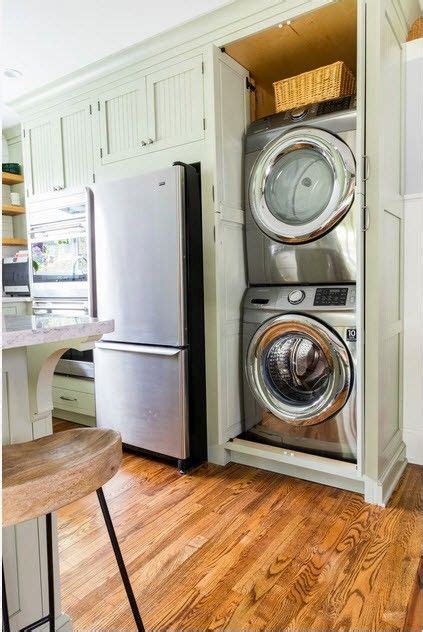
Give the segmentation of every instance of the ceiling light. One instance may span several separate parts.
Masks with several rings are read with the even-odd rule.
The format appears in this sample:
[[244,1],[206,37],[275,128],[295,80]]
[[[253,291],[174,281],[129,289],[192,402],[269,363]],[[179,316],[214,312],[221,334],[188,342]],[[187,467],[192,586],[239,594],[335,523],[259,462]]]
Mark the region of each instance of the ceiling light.
[[3,73],[6,77],[15,79],[20,78],[24,75],[18,70],[9,68],[6,68]]
[[278,25],[278,28],[282,28],[283,26],[282,22],[281,24],[280,22]]
[[289,25],[291,24],[291,20],[287,20],[286,24]]

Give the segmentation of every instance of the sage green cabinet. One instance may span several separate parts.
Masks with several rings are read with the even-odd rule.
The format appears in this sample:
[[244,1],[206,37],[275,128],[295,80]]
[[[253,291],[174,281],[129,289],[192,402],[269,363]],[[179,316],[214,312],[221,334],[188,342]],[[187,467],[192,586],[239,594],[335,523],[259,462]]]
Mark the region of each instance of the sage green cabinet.
[[147,140],[149,151],[157,151],[202,139],[204,134],[203,66],[202,55],[195,57],[158,70],[146,76],[147,108],[147,119],[148,127]]
[[45,118],[27,122],[23,127],[23,147],[24,151],[26,195],[29,201],[40,200],[63,193],[70,193],[94,181],[93,172],[91,120],[92,106],[87,102],[82,102],[59,110]]
[[138,156],[146,151],[147,144],[145,138],[147,134],[145,77],[138,74],[134,80],[114,87],[99,94],[97,105],[99,124],[99,141],[100,145],[98,149],[101,165]]
[[131,80],[103,91],[98,95],[97,110],[98,125],[96,159],[103,165],[140,156],[202,139],[204,135],[204,114],[203,67],[202,54],[192,58],[168,65],[150,73],[139,73]]

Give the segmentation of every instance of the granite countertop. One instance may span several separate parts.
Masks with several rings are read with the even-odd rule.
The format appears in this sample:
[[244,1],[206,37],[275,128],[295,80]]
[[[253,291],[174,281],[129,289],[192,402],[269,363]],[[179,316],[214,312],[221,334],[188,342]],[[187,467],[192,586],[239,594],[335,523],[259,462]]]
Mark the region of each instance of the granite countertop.
[[2,348],[7,349],[53,342],[57,341],[94,336],[100,336],[114,330],[114,320],[108,320],[104,321],[86,316],[69,316],[43,315],[37,316],[24,315],[20,316],[3,316]]
[[2,302],[5,303],[27,302],[31,302],[32,298],[29,296],[18,296],[14,297],[10,296],[2,296]]

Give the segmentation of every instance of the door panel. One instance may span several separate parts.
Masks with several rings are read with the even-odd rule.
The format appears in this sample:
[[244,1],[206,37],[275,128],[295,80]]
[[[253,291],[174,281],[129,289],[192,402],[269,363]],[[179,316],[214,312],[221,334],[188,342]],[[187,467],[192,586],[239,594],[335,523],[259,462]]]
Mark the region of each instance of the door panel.
[[147,75],[146,79],[148,132],[149,151],[159,150],[201,139],[204,135],[203,122],[204,111],[203,100],[202,56],[198,56]]
[[183,171],[180,166],[166,169],[132,178],[96,185],[93,189],[93,196],[96,258],[95,267],[98,316],[103,319],[111,318],[115,320],[115,331],[107,335],[108,340],[172,346],[183,346],[186,340],[184,233],[183,210]]
[[92,147],[90,113],[89,104],[85,103],[61,114],[60,119],[61,155],[62,177],[61,185],[68,190],[74,188],[80,188],[92,182],[93,172]]
[[60,173],[58,157],[58,129],[57,118],[51,118],[25,125],[24,134],[25,160],[26,169],[25,173],[27,196],[29,198],[38,198],[53,194],[54,187],[58,185],[60,181]]
[[139,75],[135,80],[116,87],[101,94],[99,98],[100,146],[100,157],[101,165],[137,156],[146,152],[147,143],[146,139],[147,133],[146,110],[145,77]]
[[112,428],[121,432],[123,442],[138,447],[181,459],[186,458],[188,449],[188,424],[186,404],[186,367],[188,351],[184,350],[148,347],[133,345],[98,343],[94,353],[95,371],[97,423],[99,427]]
[[406,38],[407,28],[398,0],[370,0],[365,3],[367,27],[366,46],[366,75],[368,79],[366,87],[366,144],[364,153],[368,156],[370,168],[365,192],[369,218],[368,228],[365,234],[365,306],[365,370],[366,374],[365,415],[366,425],[365,442],[366,473],[371,479],[379,481],[398,458],[403,448],[402,437],[402,345],[403,331],[402,280],[403,202],[401,181],[403,132],[402,109],[402,90],[404,74],[404,65],[402,45]]

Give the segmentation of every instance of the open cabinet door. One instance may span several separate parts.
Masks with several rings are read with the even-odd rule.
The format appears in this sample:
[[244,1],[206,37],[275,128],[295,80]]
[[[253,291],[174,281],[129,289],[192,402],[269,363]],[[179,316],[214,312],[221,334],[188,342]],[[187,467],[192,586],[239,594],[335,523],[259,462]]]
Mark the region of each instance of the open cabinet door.
[[[241,397],[242,389],[240,363],[241,335],[241,305],[244,292],[247,284],[246,277],[244,243],[244,191],[243,150],[244,134],[250,118],[250,93],[247,86],[248,71],[215,46],[213,54],[214,106],[216,177],[214,196],[215,222],[218,327],[219,334],[219,408],[220,428],[216,443],[221,445],[242,432],[242,422],[243,410]],[[224,462],[212,448],[212,457],[215,462]]]
[[405,0],[361,0],[363,34],[360,48],[365,50],[366,82],[365,115],[365,153],[368,159],[368,170],[365,191],[366,214],[363,220],[365,235],[365,385],[364,405],[365,421],[365,493],[367,501],[385,505],[405,466],[405,446],[402,439],[402,351],[403,329],[402,283],[403,215],[402,170],[403,122],[402,113],[404,66],[402,47],[408,30],[403,5],[410,3]]

